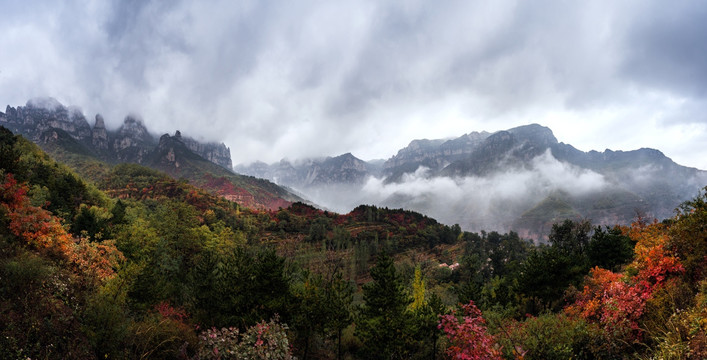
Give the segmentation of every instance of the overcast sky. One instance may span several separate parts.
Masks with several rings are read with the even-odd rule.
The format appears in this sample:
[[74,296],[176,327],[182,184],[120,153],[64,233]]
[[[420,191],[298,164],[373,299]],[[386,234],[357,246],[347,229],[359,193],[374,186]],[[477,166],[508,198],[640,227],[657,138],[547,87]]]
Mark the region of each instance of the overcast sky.
[[583,150],[657,148],[679,163],[707,170],[707,2],[701,1],[420,1],[320,1],[316,0],[280,1],[28,1],[0,0],[0,103],[16,106],[38,96],[53,96],[65,105],[78,105],[90,119],[100,111],[109,127],[118,127],[127,113],[139,114],[156,134],[177,130],[200,139],[224,141],[230,147],[234,163],[350,153],[364,159],[388,158],[415,138],[446,138],[480,130],[494,131],[534,122],[550,127],[559,140]]

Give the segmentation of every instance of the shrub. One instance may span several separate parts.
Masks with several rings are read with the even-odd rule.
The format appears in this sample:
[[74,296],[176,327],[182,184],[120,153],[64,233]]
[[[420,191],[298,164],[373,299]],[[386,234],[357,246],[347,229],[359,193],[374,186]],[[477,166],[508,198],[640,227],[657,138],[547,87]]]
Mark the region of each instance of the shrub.
[[206,330],[199,335],[199,344],[198,357],[204,359],[293,359],[287,334],[287,325],[279,323],[276,317],[268,322],[262,321],[249,328],[243,333],[232,327],[219,329],[213,328]]

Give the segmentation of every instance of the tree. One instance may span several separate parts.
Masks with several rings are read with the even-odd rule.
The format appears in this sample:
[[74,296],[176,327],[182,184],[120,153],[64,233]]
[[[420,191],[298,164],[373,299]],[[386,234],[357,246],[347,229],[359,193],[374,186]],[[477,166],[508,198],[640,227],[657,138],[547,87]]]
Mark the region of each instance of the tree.
[[617,226],[612,228],[607,226],[605,230],[600,227],[596,227],[594,232],[588,245],[587,252],[591,266],[598,266],[605,269],[612,270],[616,270],[621,265],[628,263],[633,258],[633,245],[629,237],[623,234],[621,228]]
[[306,274],[305,280],[293,287],[293,297],[297,304],[297,309],[293,317],[293,324],[296,331],[304,344],[302,359],[307,359],[309,354],[311,339],[316,334],[323,333],[325,324],[331,309],[326,306],[325,298],[326,296],[321,275],[317,274]]
[[413,301],[410,306],[411,311],[416,311],[422,308],[426,304],[425,293],[425,282],[422,276],[420,265],[416,265],[414,273],[414,278],[412,286]]
[[678,212],[673,224],[670,228],[670,240],[668,245],[674,249],[684,265],[687,277],[691,283],[696,284],[707,276],[707,187],[705,187],[699,196],[692,200],[684,203],[679,207]]
[[668,231],[663,224],[634,223],[628,233],[632,240],[636,242],[635,252],[636,256],[624,275],[595,267],[585,282],[583,290],[576,297],[576,301],[564,309],[569,315],[581,317],[586,320],[599,323],[616,343],[625,344],[637,343],[642,340],[643,330],[640,325],[640,320],[644,317],[647,301],[651,299],[656,291],[662,289],[671,279],[683,274],[685,270],[679,260],[671,250],[666,248],[666,244],[669,240]]
[[441,316],[439,327],[442,329],[449,340],[450,344],[447,350],[447,354],[450,358],[464,360],[474,360],[501,359],[501,351],[494,337],[487,333],[486,321],[482,316],[481,312],[471,300],[468,304],[462,306],[464,313],[461,319],[457,319],[455,313]]
[[553,224],[549,236],[549,240],[555,250],[556,249],[564,255],[574,256],[576,255],[583,256],[589,242],[589,233],[591,229],[591,223],[585,220],[577,222],[570,220],[566,220],[560,224]]
[[520,274],[518,278],[519,288],[523,294],[540,301],[540,308],[530,310],[534,313],[547,308],[555,310],[561,309],[563,297],[566,288],[571,285],[578,286],[590,269],[587,251],[589,240],[589,231],[592,225],[587,221],[575,222],[571,220],[566,220],[560,224],[554,224],[549,235],[551,246],[533,250],[520,268]]
[[102,240],[105,236],[107,222],[108,218],[107,211],[104,209],[100,209],[97,207],[90,207],[83,204],[79,207],[79,211],[75,218],[71,228],[72,233],[76,235],[81,235],[83,231],[92,241]]
[[290,280],[285,271],[284,259],[280,257],[272,250],[265,249],[253,251],[239,247],[227,254],[222,255],[211,251],[200,252],[197,262],[188,275],[190,283],[188,295],[193,303],[191,311],[197,321],[208,326],[238,326],[242,328],[250,326],[263,319],[272,317],[276,314],[280,315],[284,321],[291,321],[292,305]]
[[406,308],[411,302],[405,291],[401,280],[396,271],[393,260],[387,253],[383,252],[378,255],[377,262],[370,272],[373,281],[364,285],[363,290],[364,304],[361,308],[360,317],[357,322],[356,333],[363,343],[363,350],[367,358],[374,359],[399,359],[406,358],[408,354],[407,342],[410,329],[410,315]]
[[325,328],[335,332],[337,341],[337,359],[341,359],[341,343],[342,331],[351,324],[352,319],[351,314],[351,306],[353,298],[353,288],[349,282],[343,280],[343,275],[337,270],[325,287],[326,300],[328,316]]

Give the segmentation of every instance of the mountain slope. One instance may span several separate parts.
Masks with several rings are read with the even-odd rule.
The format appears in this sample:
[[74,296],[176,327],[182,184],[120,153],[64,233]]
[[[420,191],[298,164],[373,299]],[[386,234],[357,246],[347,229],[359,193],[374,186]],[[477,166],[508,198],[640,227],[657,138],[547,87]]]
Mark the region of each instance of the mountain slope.
[[122,163],[137,163],[165,172],[176,178],[183,178],[214,193],[252,208],[276,209],[289,206],[292,202],[302,200],[288,191],[268,181],[235,174],[231,170],[230,150],[222,144],[202,143],[187,137],[182,137],[178,130],[174,136],[163,135],[159,140],[149,132],[141,119],[132,115],[126,117],[122,125],[115,131],[106,130],[103,117],[96,115],[94,128],[90,127],[86,119],[78,108],[67,108],[52,98],[29,100],[26,106],[14,108],[8,105],[5,113],[0,113],[0,124],[32,140],[58,159],[72,167],[80,174],[97,182],[102,181],[112,165]]

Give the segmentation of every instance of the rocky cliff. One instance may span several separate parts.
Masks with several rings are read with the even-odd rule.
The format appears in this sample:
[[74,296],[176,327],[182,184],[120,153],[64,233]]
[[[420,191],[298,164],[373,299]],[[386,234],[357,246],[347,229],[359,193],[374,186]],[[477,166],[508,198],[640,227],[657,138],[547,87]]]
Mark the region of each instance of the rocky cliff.
[[226,147],[224,143],[216,143],[212,142],[204,143],[189,137],[182,137],[180,132],[176,131],[175,137],[178,137],[186,147],[195,153],[210,161],[227,169],[232,169],[232,162],[230,152],[230,148]]

